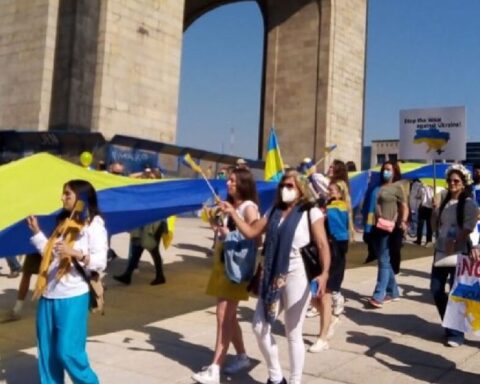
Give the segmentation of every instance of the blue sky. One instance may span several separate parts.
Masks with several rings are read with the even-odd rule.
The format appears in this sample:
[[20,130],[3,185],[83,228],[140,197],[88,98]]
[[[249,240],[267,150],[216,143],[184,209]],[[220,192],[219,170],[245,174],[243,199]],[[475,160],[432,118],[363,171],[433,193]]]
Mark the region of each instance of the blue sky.
[[[365,116],[365,145],[372,140],[398,138],[398,114],[401,109],[466,105],[467,111],[467,141],[480,141],[480,30],[478,20],[480,13],[480,0],[369,0]],[[241,2],[217,8],[196,21],[184,34],[177,139],[177,144],[252,158],[256,158],[260,111],[261,73],[263,46],[263,22],[257,5],[253,2]]]

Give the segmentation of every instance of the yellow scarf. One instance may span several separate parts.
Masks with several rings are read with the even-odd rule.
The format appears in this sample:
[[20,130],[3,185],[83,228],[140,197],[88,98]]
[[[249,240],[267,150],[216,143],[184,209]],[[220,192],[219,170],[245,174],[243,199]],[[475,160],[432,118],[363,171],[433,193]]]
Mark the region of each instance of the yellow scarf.
[[[59,237],[63,237],[64,241],[68,247],[72,247],[80,232],[84,225],[83,223],[74,219],[67,218],[55,228],[46,245],[42,259],[36,284],[35,290],[33,295],[33,299],[38,299],[43,293],[47,286],[48,280],[48,272],[50,265],[53,260],[53,249],[55,244]],[[57,281],[61,279],[64,275],[70,271],[72,262],[71,257],[65,257],[60,260],[59,268],[56,277]]]

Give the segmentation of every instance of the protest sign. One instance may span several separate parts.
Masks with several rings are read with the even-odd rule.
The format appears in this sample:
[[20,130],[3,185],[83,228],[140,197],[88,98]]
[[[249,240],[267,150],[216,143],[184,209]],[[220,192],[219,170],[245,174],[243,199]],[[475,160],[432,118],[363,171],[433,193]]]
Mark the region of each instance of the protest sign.
[[472,333],[480,337],[480,260],[475,261],[471,259],[466,255],[459,255],[457,261],[455,282],[450,293],[446,311],[443,322],[444,327],[458,330],[465,333]]
[[443,108],[423,109],[400,110],[400,134],[399,155],[402,160],[465,160],[466,156],[466,126],[465,107],[447,107]]

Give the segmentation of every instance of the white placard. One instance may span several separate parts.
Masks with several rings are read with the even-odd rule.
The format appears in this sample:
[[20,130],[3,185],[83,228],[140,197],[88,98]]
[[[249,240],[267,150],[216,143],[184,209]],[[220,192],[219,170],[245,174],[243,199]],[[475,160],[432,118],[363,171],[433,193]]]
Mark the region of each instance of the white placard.
[[399,157],[403,160],[456,160],[460,161],[466,159],[466,114],[465,107],[447,107],[443,108],[423,109],[400,110],[400,134]]
[[466,255],[459,255],[457,262],[455,276],[455,281],[450,293],[448,302],[442,325],[447,328],[454,329],[466,333],[470,333],[477,336],[480,336],[480,264],[480,260],[475,261],[471,259]]

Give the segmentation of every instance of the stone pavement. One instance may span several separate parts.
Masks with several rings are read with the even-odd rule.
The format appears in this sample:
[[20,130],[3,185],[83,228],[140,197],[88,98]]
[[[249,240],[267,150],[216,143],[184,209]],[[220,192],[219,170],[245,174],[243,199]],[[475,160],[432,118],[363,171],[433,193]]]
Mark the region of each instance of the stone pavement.
[[[131,286],[123,286],[111,279],[111,275],[119,273],[124,269],[129,236],[122,234],[114,237],[112,244],[122,258],[113,262],[109,271],[107,299],[107,312],[105,316],[91,315],[88,349],[91,362],[102,383],[168,383],[191,384],[190,374],[209,364],[215,339],[215,299],[203,295],[212,259],[206,256],[212,242],[210,230],[197,219],[180,218],[178,222],[173,246],[165,252],[167,285],[161,286],[150,286],[154,271],[149,255],[144,255],[139,273],[134,274]],[[346,310],[330,343],[330,350],[317,354],[306,353],[303,384],[366,383],[401,383],[478,384],[480,380],[480,342],[471,340],[461,347],[455,349],[444,347],[439,319],[428,293],[430,258],[421,258],[404,262],[398,279],[403,293],[401,301],[386,305],[380,310],[365,309],[364,300],[372,291],[376,277],[376,266],[369,266],[347,270],[345,280]],[[28,301],[24,318],[19,321],[0,324],[0,383],[29,384],[38,383],[36,360],[34,321],[34,303]],[[255,299],[240,306],[239,316],[248,353],[255,362],[249,371],[230,377],[222,376],[222,382],[235,384],[266,383],[267,372],[250,327]],[[0,311],[5,312],[13,304],[18,280],[0,276]],[[281,321],[274,327],[280,350],[282,365],[288,378],[288,354]],[[304,336],[306,347],[313,342],[319,326],[317,317],[305,321]],[[1,273],[8,273],[5,261],[0,259]]]

